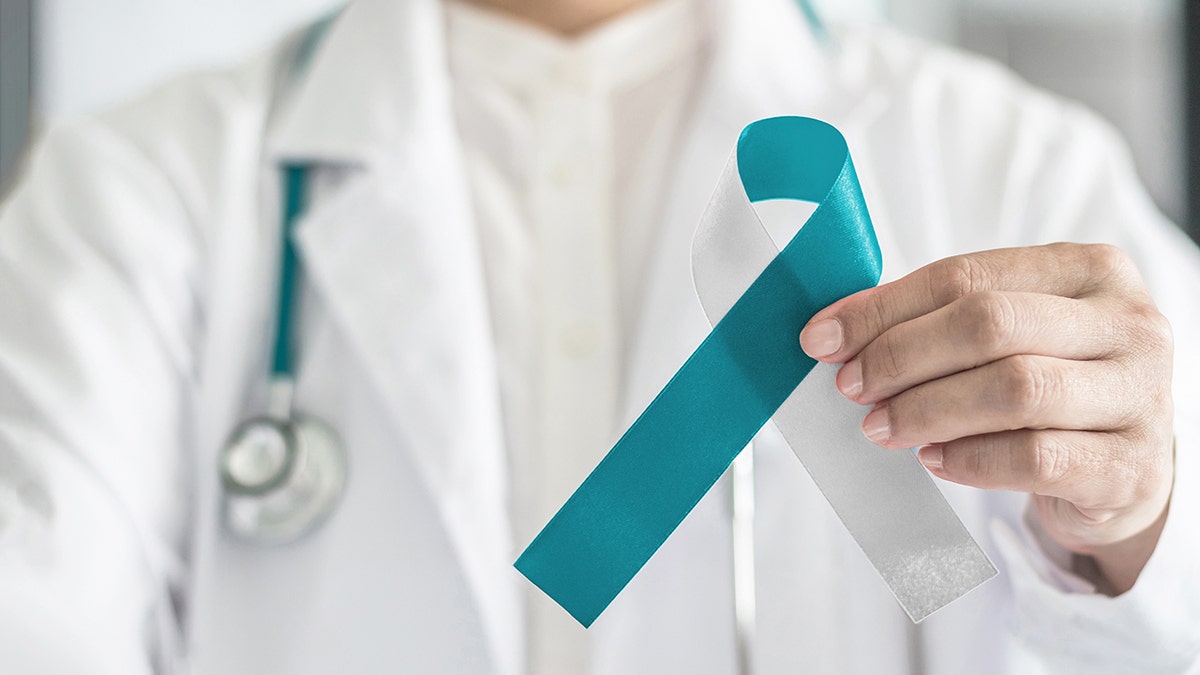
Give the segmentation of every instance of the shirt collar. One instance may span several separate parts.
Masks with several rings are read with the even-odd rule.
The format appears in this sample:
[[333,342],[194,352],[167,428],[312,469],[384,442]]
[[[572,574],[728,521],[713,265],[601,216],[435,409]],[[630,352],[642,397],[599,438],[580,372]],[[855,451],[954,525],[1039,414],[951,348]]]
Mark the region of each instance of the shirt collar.
[[289,64],[279,68],[284,82],[267,136],[267,154],[270,159],[371,164],[419,149],[440,138],[452,113],[444,50],[441,3],[436,0],[362,0],[349,3],[319,38],[308,59],[298,58],[297,49],[283,50],[279,57]]
[[[307,160],[370,164],[398,156],[435,152],[436,142],[452,136],[453,108],[447,72],[446,15],[439,0],[355,0],[332,22],[297,81],[281,96],[267,135],[267,156],[273,160]],[[764,86],[776,94],[802,91],[789,109],[803,111],[803,103],[828,94],[831,81],[823,54],[789,0],[663,0],[626,14],[578,38],[567,40],[543,33],[529,43],[552,53],[578,52],[591,72],[600,72],[598,83],[626,82],[637,68],[649,73],[660,69],[662,63],[712,34],[715,50],[708,88],[721,90],[723,98],[761,98]],[[504,62],[502,51],[479,50],[492,61]],[[470,13],[455,10],[455,22]],[[654,36],[669,44],[654,44]],[[538,31],[527,24],[520,29]]]

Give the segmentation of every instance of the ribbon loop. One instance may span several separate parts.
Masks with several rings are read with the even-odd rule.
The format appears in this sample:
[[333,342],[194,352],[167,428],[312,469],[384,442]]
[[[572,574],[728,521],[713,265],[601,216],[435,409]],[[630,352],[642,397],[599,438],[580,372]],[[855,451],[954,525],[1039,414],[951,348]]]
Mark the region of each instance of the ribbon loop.
[[[786,439],[907,611],[916,621],[996,573],[912,454],[890,452],[866,442],[857,426],[866,410],[840,397],[831,384],[832,366],[819,366],[824,390],[806,397],[793,394],[817,364],[799,348],[798,333],[816,312],[842,297],[877,284],[881,271],[881,255],[844,138],[831,125],[807,118],[783,117],[757,121],[746,128],[693,240],[693,272],[701,301],[714,329],[517,560],[515,567],[585,626],[590,625],[649,559],[765,423],[784,406],[776,420]],[[750,204],[769,199],[816,201],[817,208],[782,250],[777,251]],[[882,502],[879,493],[896,501]]]

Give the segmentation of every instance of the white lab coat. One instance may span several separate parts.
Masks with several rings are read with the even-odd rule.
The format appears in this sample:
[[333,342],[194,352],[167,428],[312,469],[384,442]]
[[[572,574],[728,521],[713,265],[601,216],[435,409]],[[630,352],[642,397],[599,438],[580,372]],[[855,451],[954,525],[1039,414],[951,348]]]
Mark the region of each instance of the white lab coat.
[[[183,78],[119,108],[56,128],[39,146],[26,179],[0,213],[0,671],[133,673],[189,667],[196,673],[516,673],[522,669],[521,578],[510,565],[526,542],[512,541],[506,508],[506,468],[480,259],[450,111],[439,5],[433,0],[360,0],[336,19],[296,83],[290,81],[298,37],[235,70]],[[1200,284],[1200,255],[1151,208],[1114,136],[1089,114],[1027,88],[994,66],[867,26],[836,31],[838,49],[825,51],[784,0],[730,3],[716,19],[718,43],[681,153],[625,381],[625,420],[631,420],[708,331],[690,284],[687,241],[742,125],[761,116],[796,113],[828,119],[846,133],[878,231],[888,278],[952,253],[1057,240],[1112,241],[1133,254],[1177,333],[1178,476],[1170,518],[1158,550],[1134,589],[1116,600],[1076,592],[1021,526],[1025,496],[942,485],[952,504],[1001,569],[1000,576],[913,630],[771,426],[756,440],[758,613],[755,657],[761,673],[1048,672],[1183,672],[1200,651],[1200,594],[1197,545],[1200,427],[1200,318],[1192,295]],[[216,452],[236,421],[262,408],[269,332],[274,319],[279,190],[276,165],[282,159],[311,159],[322,165],[318,197],[297,231],[306,273],[297,405],[336,426],[350,451],[350,478],[344,502],[320,531],[293,545],[267,549],[235,542],[219,527]],[[729,673],[735,670],[728,490],[721,482],[589,631],[595,673]]]

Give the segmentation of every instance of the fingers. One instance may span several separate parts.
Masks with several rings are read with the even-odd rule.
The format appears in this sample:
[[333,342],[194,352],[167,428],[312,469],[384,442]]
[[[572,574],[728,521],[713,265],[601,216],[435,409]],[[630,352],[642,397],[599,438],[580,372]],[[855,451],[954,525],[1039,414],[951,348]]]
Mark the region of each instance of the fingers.
[[[1042,247],[991,251],[945,259],[889,284],[850,296],[820,311],[801,332],[800,344],[811,357],[842,364],[836,383],[844,395],[860,403],[876,405],[863,420],[863,434],[888,449],[924,446],[918,457],[938,477],[976,487],[1031,492],[1047,533],[1074,552],[1092,553],[1108,543],[1125,541],[1161,517],[1171,487],[1171,333],[1132,264],[1114,247],[1060,244]],[[1144,557],[1131,573],[1135,579]]]
[[1045,246],[1017,249],[1001,249],[952,257],[930,264],[899,280],[849,296],[817,313],[800,334],[801,345],[810,356],[827,362],[846,362],[891,327],[934,311],[970,294],[985,291],[1035,292],[1070,298],[1078,298],[1107,293],[1110,287],[1140,287],[1141,283],[1135,268],[1118,248],[1103,245],[1052,244]]
[[838,388],[844,395],[862,404],[875,403],[919,384],[1016,354],[1032,354],[1079,360],[1102,358],[1108,355],[1121,344],[1126,330],[1106,307],[1078,300],[1042,294],[985,291],[969,295],[931,313],[900,324],[886,331],[842,367],[837,378]]
[[1041,356],[1017,355],[919,385],[879,404],[863,420],[863,432],[874,442],[889,448],[913,447],[987,433],[1025,428],[1042,429],[1047,428],[1105,430],[1122,429],[1136,421],[1140,401],[1126,392],[1136,391],[1137,384],[1123,368],[1106,361],[1071,361]]
[[1156,471],[1170,471],[1169,456],[1140,464],[1129,460],[1137,445],[1124,435],[1099,432],[1060,429],[1034,430],[1023,429],[974,436],[921,448],[919,458],[931,472],[943,479],[980,488],[1012,490],[1062,498],[1081,510],[1074,517],[1088,519],[1090,506],[1102,507],[1107,511],[1143,500],[1160,485]]

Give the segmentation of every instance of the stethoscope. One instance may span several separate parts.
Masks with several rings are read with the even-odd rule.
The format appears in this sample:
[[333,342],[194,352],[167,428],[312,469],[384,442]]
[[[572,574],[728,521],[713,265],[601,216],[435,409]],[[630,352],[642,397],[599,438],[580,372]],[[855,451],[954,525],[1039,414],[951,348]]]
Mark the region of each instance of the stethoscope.
[[[310,166],[304,163],[281,166],[283,187],[282,232],[278,298],[266,414],[249,418],[236,427],[220,453],[219,466],[223,496],[222,507],[225,529],[240,539],[264,545],[291,542],[318,528],[336,508],[345,489],[347,460],[344,446],[334,430],[316,418],[294,410],[293,315],[301,265],[292,240],[293,229],[306,204]],[[734,462],[731,473],[730,506],[733,544],[732,550],[735,650],[737,672],[741,675],[753,674],[756,630],[754,515],[755,500],[753,446],[746,448]],[[813,35],[828,48],[832,42],[828,32],[809,0],[796,0],[799,9]],[[919,628],[911,625],[908,631],[910,673],[924,672],[922,641]],[[329,19],[316,24],[299,51],[298,66],[304,65],[329,23]]]
[[299,164],[282,166],[283,196],[279,282],[267,406],[264,414],[246,419],[234,429],[218,457],[222,491],[222,515],[226,530],[242,540],[260,544],[278,544],[293,541],[316,529],[334,511],[346,485],[346,454],[340,439],[331,427],[316,418],[294,410],[295,375],[293,345],[295,304],[301,269],[291,235],[305,206],[310,165]]

